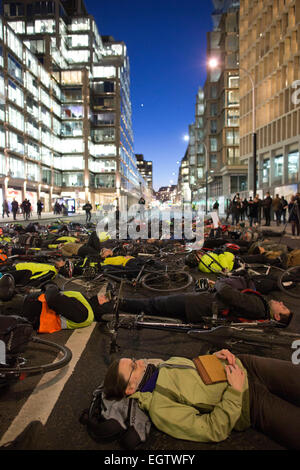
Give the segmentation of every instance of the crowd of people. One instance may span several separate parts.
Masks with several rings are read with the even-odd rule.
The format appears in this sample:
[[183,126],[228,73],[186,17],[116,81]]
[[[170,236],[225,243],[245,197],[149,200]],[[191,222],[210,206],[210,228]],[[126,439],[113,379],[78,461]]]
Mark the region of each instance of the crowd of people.
[[[106,270],[118,268],[125,275],[139,272],[148,257],[140,256],[141,246],[155,246],[160,249],[169,244],[185,245],[185,240],[150,239],[146,240],[113,240],[108,233],[91,230],[87,239],[85,231],[81,231],[81,224],[75,224],[71,235],[70,226],[57,223],[47,227],[47,233],[38,223],[26,226],[13,226],[1,246],[3,256],[0,275],[0,310],[2,315],[21,315],[31,322],[38,334],[88,327],[93,322],[103,322],[103,315],[114,311],[117,301],[120,311],[172,317],[195,325],[210,317],[226,318],[228,322],[261,321],[286,327],[297,313],[282,302],[272,298],[272,293],[278,289],[277,282],[269,275],[254,277],[241,272],[237,275],[213,280],[207,278],[208,288],[182,293],[141,298],[124,295],[119,302],[113,291],[102,289],[96,294],[89,295],[74,289],[61,290],[57,281],[62,276],[67,279],[88,274],[92,279]],[[300,368],[281,360],[248,355],[235,355],[224,349],[214,354],[223,366],[225,380],[207,385],[191,359],[174,357],[166,361],[122,358],[110,366],[104,379],[104,390],[108,399],[134,398],[146,410],[156,427],[176,438],[201,442],[219,442],[227,438],[233,430],[245,430],[251,426],[265,433],[285,447],[299,450],[300,394]],[[206,238],[201,249],[187,254],[184,260],[188,272],[215,273],[224,262],[227,270],[234,271],[240,262],[269,264],[286,268],[293,250],[286,245],[278,242],[234,240],[234,247],[230,237],[223,236],[219,238]],[[260,206],[265,210],[280,211],[280,223],[283,213],[276,200],[267,195]],[[232,216],[235,223],[240,221],[241,210],[244,206],[237,193],[232,202]],[[90,221],[91,204],[86,201],[86,226]],[[164,266],[165,261],[160,258],[152,261],[152,268]],[[250,209],[257,201],[248,200],[246,213],[250,217]],[[298,194],[291,204],[298,205]],[[294,212],[283,204],[289,215]],[[15,257],[13,263],[7,261],[11,256]],[[268,212],[264,212],[267,226]],[[36,254],[40,249],[40,258]],[[35,254],[31,259],[32,249]]]
[[[21,204],[14,198],[12,202],[4,200],[2,204],[2,219],[5,215],[9,218],[11,212],[13,216],[13,220],[17,220],[18,214],[22,214],[24,220],[29,220],[32,216],[33,208],[31,202],[26,197]],[[44,206],[41,200],[37,200],[37,212],[38,218],[41,218],[41,214]]]
[[300,202],[300,194],[298,193],[290,197],[289,201],[283,196],[280,197],[278,193],[272,198],[268,191],[262,200],[257,194],[254,198],[252,197],[242,199],[238,192],[229,203],[227,209],[226,222],[228,221],[231,215],[231,221],[233,225],[237,224],[248,219],[251,228],[254,224],[261,225],[264,220],[264,226],[270,226],[272,220],[275,220],[277,226],[284,224],[291,223],[292,236],[300,236],[300,218],[299,214]]

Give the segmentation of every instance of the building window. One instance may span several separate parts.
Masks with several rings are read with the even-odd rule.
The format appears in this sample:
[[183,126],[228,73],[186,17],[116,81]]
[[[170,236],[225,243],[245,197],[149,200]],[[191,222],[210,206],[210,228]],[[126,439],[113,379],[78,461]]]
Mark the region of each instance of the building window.
[[227,92],[227,106],[235,106],[239,105],[239,91],[237,90],[231,90]]
[[226,145],[239,145],[239,130],[235,129],[231,130],[227,130],[226,133]]
[[62,186],[71,186],[75,187],[78,186],[82,187],[84,186],[83,181],[83,173],[81,172],[68,173],[64,172],[62,175]]
[[247,176],[245,175],[239,175],[237,176],[231,176],[230,178],[231,186],[230,191],[231,189],[231,193],[234,193],[247,190]]
[[[4,67],[3,66],[4,62],[3,55],[3,49],[1,45],[0,47],[0,66]],[[1,24],[0,26],[1,28]]]
[[27,179],[33,181],[40,181],[40,176],[39,167],[37,164],[33,163],[27,162],[26,166],[27,172]]
[[94,124],[97,125],[101,125],[101,124],[105,125],[109,125],[109,124],[113,125],[115,122],[115,113],[96,113],[98,114],[94,114]]
[[227,112],[227,119],[225,123],[225,126],[230,127],[235,127],[239,126],[239,110],[237,109],[228,109]]
[[298,179],[299,163],[299,150],[291,152],[288,155],[288,177],[289,181],[295,181]]
[[283,155],[279,155],[274,158],[274,179],[277,180],[281,180],[283,173],[283,162],[284,160]]
[[213,151],[217,151],[218,147],[217,138],[210,138],[210,150]]
[[218,111],[217,104],[218,103],[211,103],[210,106],[210,112],[211,116],[217,116]]
[[8,112],[9,122],[12,126],[21,131],[24,132],[24,116],[18,111],[14,108],[10,106],[9,105]]
[[268,159],[263,161],[262,181],[263,184],[269,184],[270,168],[270,160]]
[[8,73],[17,80],[21,83],[23,83],[22,71],[22,67],[20,63],[15,60],[9,53],[8,55]]
[[25,172],[24,161],[19,159],[10,157],[9,160],[9,174],[11,177],[18,178],[23,178],[24,180]]
[[210,167],[212,168],[216,168],[218,164],[218,161],[217,154],[210,154]]
[[210,121],[210,125],[211,129],[210,130],[211,134],[213,134],[217,133],[217,122],[216,120],[212,120]]

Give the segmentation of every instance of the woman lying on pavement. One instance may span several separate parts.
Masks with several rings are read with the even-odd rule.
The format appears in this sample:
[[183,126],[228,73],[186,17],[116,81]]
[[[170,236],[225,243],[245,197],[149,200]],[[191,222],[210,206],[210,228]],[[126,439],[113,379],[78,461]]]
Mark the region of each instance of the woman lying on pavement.
[[300,420],[300,368],[290,362],[242,354],[237,357],[227,350],[220,350],[213,355],[221,362],[222,381],[206,385],[199,373],[193,360],[180,357],[173,357],[166,361],[123,358],[113,362],[107,371],[104,383],[104,390],[108,399],[119,399],[126,396],[138,400],[140,407],[147,412],[155,426],[160,430],[178,439],[200,442],[219,442],[228,438],[232,430],[243,431],[250,427],[257,429],[288,449],[300,450],[299,424]]

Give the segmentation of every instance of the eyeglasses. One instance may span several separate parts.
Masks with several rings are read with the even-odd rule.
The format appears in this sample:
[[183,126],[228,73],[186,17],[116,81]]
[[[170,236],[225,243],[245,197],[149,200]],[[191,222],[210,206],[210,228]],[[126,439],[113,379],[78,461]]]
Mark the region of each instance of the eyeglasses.
[[137,362],[135,358],[133,358],[131,359],[132,363],[132,367],[131,365],[132,368],[127,382],[126,387],[126,389],[130,381],[131,377],[133,373],[136,368],[137,364]]

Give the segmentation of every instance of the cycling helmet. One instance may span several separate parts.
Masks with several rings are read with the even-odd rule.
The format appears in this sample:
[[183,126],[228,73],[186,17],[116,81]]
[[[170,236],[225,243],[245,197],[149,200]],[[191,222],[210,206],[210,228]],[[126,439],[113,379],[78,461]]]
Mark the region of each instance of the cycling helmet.
[[192,252],[185,257],[185,264],[190,267],[197,267],[199,263],[199,258],[197,254],[198,253]]
[[207,278],[199,278],[195,283],[195,290],[199,292],[200,291],[206,291],[210,288],[209,283]]
[[233,250],[238,251],[240,250],[240,246],[232,243],[226,243],[224,246],[225,249]]
[[0,279],[0,300],[5,301],[9,300],[13,297],[15,290],[15,282],[14,277],[10,274],[4,274]]
[[65,277],[71,278],[73,275],[74,269],[74,265],[72,261],[68,260],[66,260],[65,264],[59,269],[59,273]]

